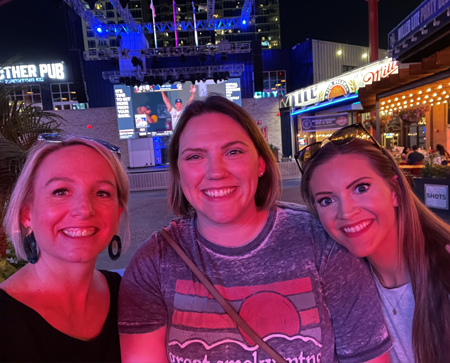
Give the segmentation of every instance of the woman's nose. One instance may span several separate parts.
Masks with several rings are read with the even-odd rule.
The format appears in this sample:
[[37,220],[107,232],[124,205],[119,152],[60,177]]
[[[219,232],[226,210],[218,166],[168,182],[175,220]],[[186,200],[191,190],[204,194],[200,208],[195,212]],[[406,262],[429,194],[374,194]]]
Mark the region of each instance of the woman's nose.
[[74,198],[74,204],[72,210],[72,215],[81,218],[86,218],[92,215],[93,213],[92,202],[89,196],[87,195],[79,195]]
[[221,179],[225,178],[228,174],[228,172],[226,164],[222,158],[217,156],[215,157],[210,157],[208,161],[207,172],[207,177],[210,179]]
[[346,219],[348,220],[360,212],[360,208],[355,201],[351,198],[344,198],[346,199],[341,199],[339,203],[338,218],[342,219]]

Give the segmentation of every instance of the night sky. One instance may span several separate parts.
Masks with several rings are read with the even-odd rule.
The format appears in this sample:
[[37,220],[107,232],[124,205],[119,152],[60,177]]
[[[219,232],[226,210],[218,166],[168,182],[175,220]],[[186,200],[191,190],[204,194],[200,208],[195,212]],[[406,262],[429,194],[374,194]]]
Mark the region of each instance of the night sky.
[[[313,39],[365,46],[369,45],[368,8],[368,3],[364,0],[279,0],[280,4],[281,32],[281,42],[283,48],[288,48],[304,41],[308,36]],[[387,43],[388,33],[413,11],[424,0],[382,0],[378,2],[379,10],[379,44],[381,49],[387,49]]]
[[[65,23],[63,10],[55,8],[54,4],[62,0],[0,0],[0,63],[13,56],[20,53],[25,57],[21,61],[28,59],[36,61],[48,59],[60,59],[62,54],[69,48],[68,34]],[[368,3],[362,0],[280,0],[281,36],[282,48],[288,48],[304,41],[309,34],[309,38],[359,45],[368,46]],[[380,48],[387,48],[387,34],[422,2],[422,0],[380,0],[379,5],[379,24]]]

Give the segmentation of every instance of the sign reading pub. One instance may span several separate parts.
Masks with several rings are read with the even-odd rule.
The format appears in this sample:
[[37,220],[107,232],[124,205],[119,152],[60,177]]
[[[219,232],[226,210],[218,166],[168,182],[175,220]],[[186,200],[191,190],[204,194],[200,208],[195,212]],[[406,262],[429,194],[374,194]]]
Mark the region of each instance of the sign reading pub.
[[26,65],[20,65],[0,67],[0,83],[10,84],[17,83],[25,83],[44,82],[46,78],[54,80],[61,80],[65,79],[64,63],[45,63],[36,65],[32,64]]

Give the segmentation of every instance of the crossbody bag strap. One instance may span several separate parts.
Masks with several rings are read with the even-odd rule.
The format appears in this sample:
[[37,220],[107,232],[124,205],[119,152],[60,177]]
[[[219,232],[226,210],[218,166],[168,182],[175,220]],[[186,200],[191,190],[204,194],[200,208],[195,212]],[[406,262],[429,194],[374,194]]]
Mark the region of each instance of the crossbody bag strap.
[[197,267],[186,254],[181,247],[170,235],[164,228],[159,232],[163,237],[187,265],[208,291],[216,300],[221,305],[224,310],[243,331],[257,344],[273,359],[278,363],[287,363],[287,361],[265,342],[245,321],[224,298],[213,285]]

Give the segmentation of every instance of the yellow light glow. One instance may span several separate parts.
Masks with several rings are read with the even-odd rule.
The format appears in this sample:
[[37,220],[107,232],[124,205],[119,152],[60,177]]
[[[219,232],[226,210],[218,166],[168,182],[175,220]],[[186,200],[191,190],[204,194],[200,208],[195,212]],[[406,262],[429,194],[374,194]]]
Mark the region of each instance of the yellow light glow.
[[442,85],[440,85],[439,84],[438,89],[441,89],[442,87]]
[[427,92],[430,92],[431,90],[431,88],[429,88],[428,87]]
[[429,98],[428,94],[427,96],[426,94],[425,99]]
[[434,93],[433,95],[434,97],[437,96],[437,93]]
[[391,103],[391,100],[388,100],[388,103]]
[[342,55],[342,50],[338,50],[337,53],[337,55]]
[[421,100],[421,97],[418,97],[417,99],[418,101]]
[[406,98],[405,94],[402,98],[403,99],[405,99]]
[[439,102],[441,99],[441,97],[439,97],[438,100]]
[[398,101],[398,98],[395,98],[395,101]]
[[382,102],[382,105],[386,104],[384,103],[386,102]]
[[408,96],[413,97],[413,94],[412,93]]
[[418,94],[422,94],[424,92],[420,91],[419,90]]

